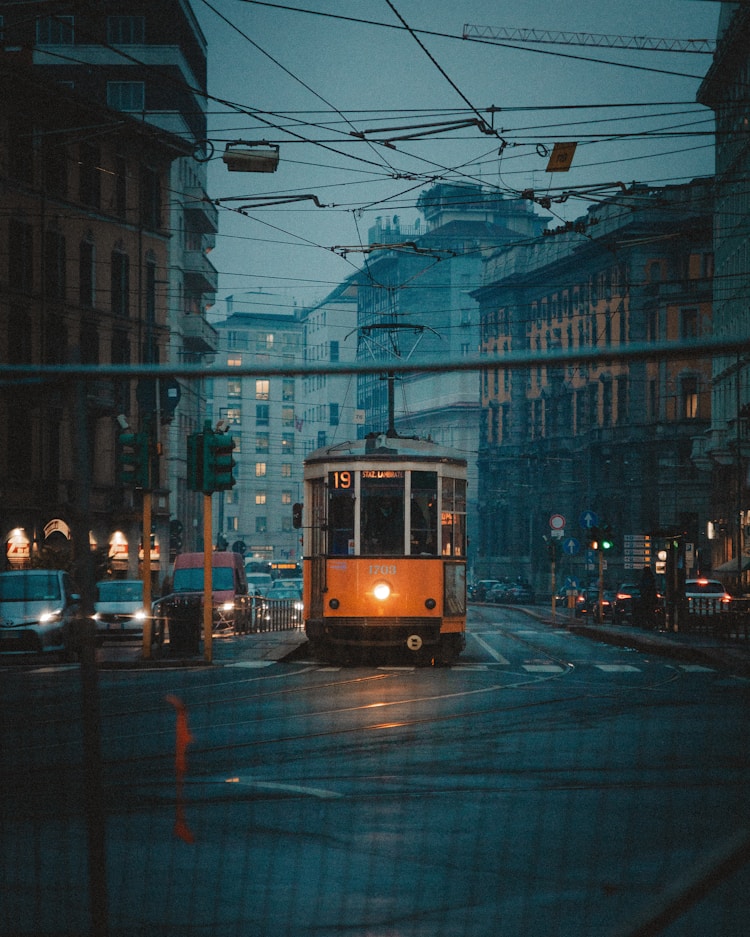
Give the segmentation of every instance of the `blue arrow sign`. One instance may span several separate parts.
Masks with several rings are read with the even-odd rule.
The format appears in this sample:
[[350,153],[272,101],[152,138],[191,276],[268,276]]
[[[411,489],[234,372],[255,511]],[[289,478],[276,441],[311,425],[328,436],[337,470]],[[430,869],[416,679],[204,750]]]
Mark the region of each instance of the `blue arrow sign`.
[[594,511],[586,510],[580,515],[579,522],[581,529],[590,529],[599,526],[599,517]]
[[563,541],[562,546],[564,553],[570,555],[574,555],[578,553],[580,549],[580,543],[575,537],[568,537]]

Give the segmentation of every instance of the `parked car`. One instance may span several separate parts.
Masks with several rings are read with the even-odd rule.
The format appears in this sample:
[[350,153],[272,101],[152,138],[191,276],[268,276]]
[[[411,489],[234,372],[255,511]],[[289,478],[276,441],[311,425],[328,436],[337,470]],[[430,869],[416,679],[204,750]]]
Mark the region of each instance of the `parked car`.
[[283,578],[279,579],[273,580],[270,587],[265,594],[270,597],[275,597],[275,593],[280,590],[285,590],[291,587],[296,588],[301,594],[303,586],[303,580],[300,578]]
[[70,654],[76,650],[75,623],[80,611],[80,597],[68,572],[57,570],[27,569],[0,573],[0,650],[30,652],[60,651]]
[[138,638],[143,636],[143,624],[148,615],[143,603],[143,582],[139,580],[124,580],[110,579],[98,582],[94,617],[96,624],[97,635],[101,638]]
[[504,601],[509,604],[535,604],[535,594],[533,589],[529,583],[525,582],[517,582],[509,585],[506,591]]
[[[586,589],[580,592],[577,598],[575,609],[575,614],[578,616],[588,615],[596,620],[599,618],[599,604],[600,600],[599,587]],[[610,590],[603,590],[602,595],[602,617],[607,618],[612,616],[616,593]]]
[[482,602],[489,601],[489,592],[499,581],[492,579],[488,580],[481,580],[475,583],[471,590],[471,598],[473,601]]
[[686,579],[685,588],[685,596],[687,600],[689,611],[699,614],[712,614],[721,611],[728,606],[731,601],[731,597],[721,581],[706,578]]
[[291,624],[301,625],[303,620],[303,604],[301,587],[296,585],[292,581],[288,581],[289,584],[270,589],[262,601],[262,615],[266,622],[273,621],[277,627],[287,627]]

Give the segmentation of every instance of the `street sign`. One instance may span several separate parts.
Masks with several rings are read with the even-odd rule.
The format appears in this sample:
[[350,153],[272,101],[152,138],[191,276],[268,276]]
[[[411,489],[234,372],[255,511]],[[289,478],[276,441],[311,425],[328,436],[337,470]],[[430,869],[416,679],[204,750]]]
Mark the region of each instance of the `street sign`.
[[580,542],[575,537],[567,537],[562,544],[563,551],[568,555],[577,555],[580,549]]
[[599,526],[599,516],[593,510],[587,510],[581,513],[579,520],[580,527],[585,530],[591,529]]
[[550,528],[554,531],[559,530],[563,530],[565,527],[566,521],[564,516],[556,513],[551,515],[549,520],[549,524]]
[[640,569],[646,566],[650,566],[652,558],[651,545],[651,539],[650,535],[632,534],[625,534],[623,541],[623,551],[624,567],[627,569]]

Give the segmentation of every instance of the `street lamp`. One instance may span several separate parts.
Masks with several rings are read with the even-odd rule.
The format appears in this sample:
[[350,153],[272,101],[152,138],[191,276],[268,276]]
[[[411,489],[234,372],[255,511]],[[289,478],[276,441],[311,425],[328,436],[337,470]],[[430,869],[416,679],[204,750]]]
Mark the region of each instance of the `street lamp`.
[[222,159],[230,172],[261,172],[270,173],[276,171],[279,161],[279,146],[264,141],[256,142],[242,140],[227,143]]

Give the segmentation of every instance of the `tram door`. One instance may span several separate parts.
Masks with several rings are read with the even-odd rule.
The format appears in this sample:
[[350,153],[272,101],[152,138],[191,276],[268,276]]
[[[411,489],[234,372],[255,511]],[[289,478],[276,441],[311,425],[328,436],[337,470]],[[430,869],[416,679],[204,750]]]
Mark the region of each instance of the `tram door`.
[[306,552],[311,564],[311,580],[309,618],[322,618],[326,578],[325,556],[327,535],[326,510],[326,490],[321,477],[310,480],[308,488],[311,498],[311,525],[309,531],[309,540]]

